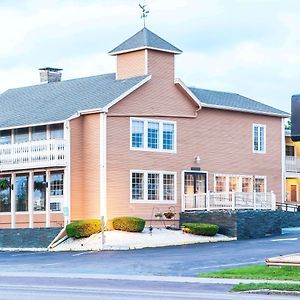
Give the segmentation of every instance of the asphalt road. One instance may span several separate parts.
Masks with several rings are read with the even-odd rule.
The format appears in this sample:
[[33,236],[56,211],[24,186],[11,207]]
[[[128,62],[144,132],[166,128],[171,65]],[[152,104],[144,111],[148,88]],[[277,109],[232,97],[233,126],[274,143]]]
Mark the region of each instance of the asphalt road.
[[[300,233],[260,239],[190,245],[186,246],[168,247],[126,251],[78,252],[53,253],[49,252],[0,252],[0,299],[10,300],[61,299],[65,300],[88,299],[144,299],[235,299],[294,299],[294,297],[284,296],[278,296],[239,294],[229,292],[231,285],[225,284],[174,282],[159,281],[151,279],[151,275],[166,276],[174,276],[187,277],[206,272],[235,267],[263,263],[265,258],[299,252],[300,244]],[[120,276],[117,280],[108,279],[110,276]],[[146,277],[141,280],[135,280],[133,276]],[[79,279],[78,274],[84,274]]]
[[263,263],[265,259],[269,257],[291,253],[300,252],[300,234],[292,234],[260,239],[213,243],[198,244],[183,246],[155,248],[149,248],[140,250],[122,251],[84,252],[62,252],[56,253],[50,252],[44,252],[40,253],[34,252],[0,252],[0,271],[13,272],[81,273],[90,274],[144,275],[183,276],[194,276],[200,273],[241,266]]

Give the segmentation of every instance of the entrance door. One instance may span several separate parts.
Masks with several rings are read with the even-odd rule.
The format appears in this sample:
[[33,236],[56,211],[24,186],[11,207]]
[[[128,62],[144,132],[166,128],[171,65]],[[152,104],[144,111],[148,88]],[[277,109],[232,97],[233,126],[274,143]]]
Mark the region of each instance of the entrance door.
[[202,172],[185,172],[184,175],[184,198],[185,204],[184,204],[186,209],[204,209],[205,207],[205,196],[201,195],[202,194],[206,193],[207,189],[206,187],[207,179],[207,174]]
[[207,175],[206,173],[196,172],[185,172],[184,181],[184,194],[190,195],[191,194],[197,194],[206,193],[206,185]]
[[296,184],[292,184],[290,187],[290,191],[291,201],[293,202],[297,202],[298,198],[297,192],[298,188],[297,190],[297,186]]

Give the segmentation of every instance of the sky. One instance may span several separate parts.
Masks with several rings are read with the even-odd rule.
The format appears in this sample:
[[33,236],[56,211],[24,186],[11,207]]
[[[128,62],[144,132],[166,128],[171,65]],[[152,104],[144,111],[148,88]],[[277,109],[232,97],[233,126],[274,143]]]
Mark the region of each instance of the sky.
[[300,94],[300,0],[149,0],[145,1],[125,0],[0,0],[0,93],[10,88],[39,84],[39,68],[48,66],[52,67],[63,68],[63,80],[107,73],[115,72],[115,58],[106,53],[143,28],[140,12],[139,3],[147,4],[150,13],[146,20],[146,27],[184,52],[176,57],[176,77],[180,77],[187,86],[238,93],[290,113],[290,95]]

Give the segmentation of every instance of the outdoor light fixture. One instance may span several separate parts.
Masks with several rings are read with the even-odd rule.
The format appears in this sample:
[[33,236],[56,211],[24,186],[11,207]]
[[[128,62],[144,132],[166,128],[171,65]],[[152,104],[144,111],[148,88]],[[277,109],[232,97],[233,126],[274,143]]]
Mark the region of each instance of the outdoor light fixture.
[[196,156],[194,160],[195,160],[195,163],[200,164],[200,160],[201,161],[199,154],[198,156]]

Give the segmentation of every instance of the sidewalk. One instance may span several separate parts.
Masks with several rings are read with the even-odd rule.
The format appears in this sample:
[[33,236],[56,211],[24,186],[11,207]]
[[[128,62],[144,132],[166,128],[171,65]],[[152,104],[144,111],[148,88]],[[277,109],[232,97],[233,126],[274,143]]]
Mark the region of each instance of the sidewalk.
[[173,276],[159,276],[131,275],[126,275],[104,274],[70,273],[63,273],[23,272],[0,272],[0,277],[22,277],[41,278],[39,277],[48,278],[60,278],[83,279],[91,279],[114,280],[141,281],[148,281],[188,283],[213,284],[234,285],[240,283],[289,283],[300,284],[300,281],[293,281],[271,280],[263,280],[241,279],[232,279],[210,278],[185,277]]

